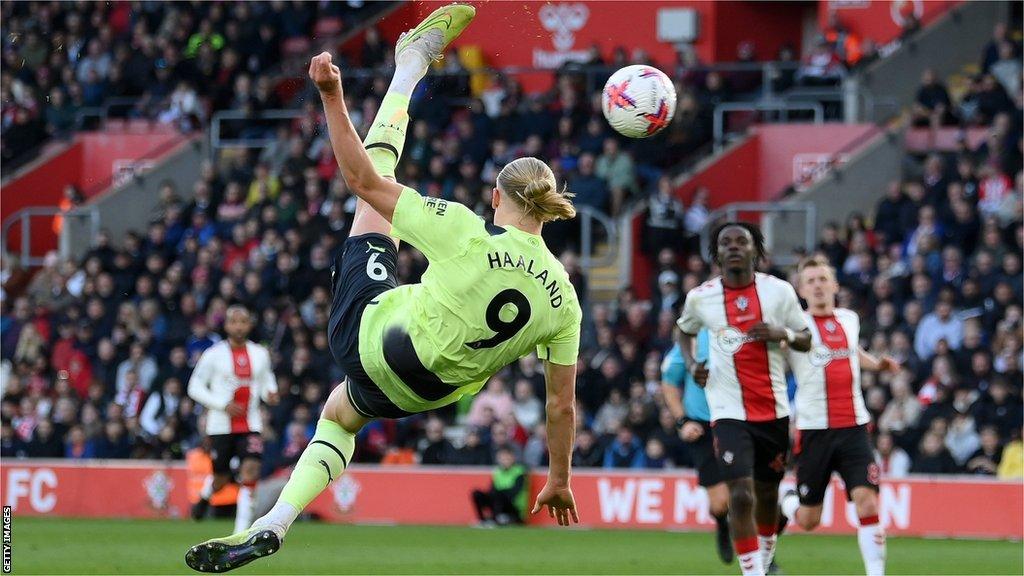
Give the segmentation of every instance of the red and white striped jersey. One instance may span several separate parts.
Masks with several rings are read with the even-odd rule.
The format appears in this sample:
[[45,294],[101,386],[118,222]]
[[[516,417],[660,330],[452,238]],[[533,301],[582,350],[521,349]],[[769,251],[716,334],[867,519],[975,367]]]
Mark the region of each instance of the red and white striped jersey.
[[807,353],[789,351],[789,361],[797,382],[796,403],[796,424],[799,429],[807,430],[833,428],[845,428],[866,424],[871,420],[862,396],[859,357],[859,319],[856,313],[847,309],[837,308],[832,315],[820,316],[805,312],[812,335],[812,350]]
[[756,422],[769,421],[789,416],[784,354],[780,344],[751,340],[745,332],[761,322],[801,331],[808,328],[795,291],[787,282],[766,274],[756,273],[754,283],[742,288],[728,288],[723,285],[720,276],[710,280],[687,294],[682,315],[676,324],[683,332],[694,335],[704,326],[710,331],[710,372],[706,392],[712,420],[733,419]]
[[[269,351],[260,345],[247,340],[245,347],[233,348],[227,340],[222,340],[203,352],[191,376],[188,387],[188,395],[207,409],[206,435],[237,433],[262,432],[262,422],[259,411],[260,399],[266,400],[270,394],[277,391],[277,384],[272,369]],[[248,408],[244,414],[232,418],[225,409],[232,401]]]

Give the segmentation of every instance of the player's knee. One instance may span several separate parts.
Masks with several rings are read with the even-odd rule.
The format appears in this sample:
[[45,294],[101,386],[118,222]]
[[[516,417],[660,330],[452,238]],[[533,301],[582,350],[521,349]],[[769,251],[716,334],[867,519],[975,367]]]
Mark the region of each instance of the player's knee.
[[729,492],[725,489],[717,489],[713,488],[708,490],[709,508],[709,512],[714,516],[723,516],[728,512],[729,502]]
[[878,503],[877,494],[872,490],[865,488],[858,488],[854,490],[852,495],[858,517],[862,518],[870,516],[878,516]]
[[797,524],[803,529],[809,531],[813,530],[820,525],[821,517],[821,512],[820,508],[810,508],[804,507],[799,509],[796,520]]
[[755,501],[753,491],[749,486],[743,485],[735,485],[730,487],[729,500],[729,505],[734,514],[742,516],[749,515],[753,508]]

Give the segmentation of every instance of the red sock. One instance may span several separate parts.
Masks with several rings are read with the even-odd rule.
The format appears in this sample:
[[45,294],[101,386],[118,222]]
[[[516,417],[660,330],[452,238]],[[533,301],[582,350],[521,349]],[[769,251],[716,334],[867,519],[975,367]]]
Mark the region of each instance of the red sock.
[[758,551],[759,547],[758,541],[756,537],[748,537],[734,540],[734,546],[736,550],[737,554],[744,554]]
[[861,527],[871,526],[879,523],[879,516],[877,515],[867,516],[859,518],[859,523]]
[[759,536],[768,537],[774,536],[776,533],[776,525],[758,525],[757,530]]

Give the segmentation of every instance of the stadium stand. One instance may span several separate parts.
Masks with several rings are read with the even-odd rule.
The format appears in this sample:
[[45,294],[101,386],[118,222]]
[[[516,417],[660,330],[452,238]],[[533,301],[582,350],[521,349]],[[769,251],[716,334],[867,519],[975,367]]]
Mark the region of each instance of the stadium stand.
[[[293,463],[307,443],[328,390],[343,377],[330,358],[326,336],[331,254],[347,232],[355,201],[337,172],[318,110],[306,100],[302,119],[249,126],[238,136],[271,138],[262,152],[221,155],[204,169],[187,197],[168,182],[154,218],[120,239],[102,233],[79,263],[53,256],[30,278],[11,255],[4,257],[2,455],[6,457],[127,458],[179,459],[199,442],[201,414],[183,392],[196,357],[217,340],[227,306],[239,302],[259,312],[255,338],[272,349],[282,402],[265,410],[266,473]],[[1020,49],[1003,27],[982,54],[983,68],[961,94],[951,94],[934,75],[926,77],[912,112],[915,125],[985,128],[984,142],[922,157],[910,150],[908,178],[895,182],[871,213],[826,225],[817,247],[840,272],[840,304],[862,313],[867,349],[899,358],[905,369],[895,376],[864,375],[866,400],[876,426],[879,461],[891,476],[910,472],[996,474],[1003,445],[1020,439],[1022,423],[1022,214]],[[398,180],[426,194],[457,201],[486,216],[495,173],[510,159],[524,154],[544,157],[581,203],[614,216],[650,194],[651,253],[659,260],[647,283],[657,287],[652,301],[638,300],[627,286],[613,302],[588,302],[578,387],[582,415],[574,460],[581,466],[653,468],[691,465],[690,456],[659,396],[660,359],[672,344],[672,325],[687,291],[712,274],[692,239],[709,219],[703,199],[686,206],[671,198],[668,180],[680,160],[702,156],[711,140],[711,111],[743,78],[677,70],[679,107],[671,127],[652,141],[623,142],[611,136],[593,97],[602,81],[567,67],[547,94],[525,95],[513,76],[497,75],[479,97],[466,102],[471,77],[458,54],[451,54],[414,98],[413,122]],[[330,19],[342,30],[370,16],[346,3],[143,4],[143,18],[128,18],[128,5],[4,3],[3,160],[16,164],[49,138],[60,138],[81,127],[79,111],[127,96],[135,103],[120,113],[189,130],[201,129],[217,109],[268,110],[294,105],[304,95],[279,77],[283,59],[310,51],[298,41]],[[357,461],[404,462],[411,448],[424,464],[492,464],[498,448],[508,447],[529,466],[544,466],[543,375],[537,359],[528,356],[493,378],[479,396],[433,415],[372,423],[360,433]],[[878,56],[832,27],[795,80],[808,84]],[[370,74],[352,78],[346,92],[361,132],[377,108],[382,80]],[[581,296],[588,293],[577,259],[579,231],[568,224],[546,230],[550,246],[561,255]],[[357,66],[366,69],[387,67],[390,47],[370,27]],[[399,259],[400,281],[417,282],[427,263],[417,251],[404,246]],[[614,68],[646,58],[623,50],[606,63],[595,53],[590,64]]]

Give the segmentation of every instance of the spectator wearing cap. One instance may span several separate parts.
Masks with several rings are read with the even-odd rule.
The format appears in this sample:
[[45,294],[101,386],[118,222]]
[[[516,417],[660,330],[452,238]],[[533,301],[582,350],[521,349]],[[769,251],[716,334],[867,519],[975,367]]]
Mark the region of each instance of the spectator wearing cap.
[[679,290],[680,283],[678,274],[670,270],[665,270],[658,275],[658,292],[655,297],[654,305],[652,308],[652,315],[656,317],[664,312],[672,312],[676,311],[680,304],[682,296]]

